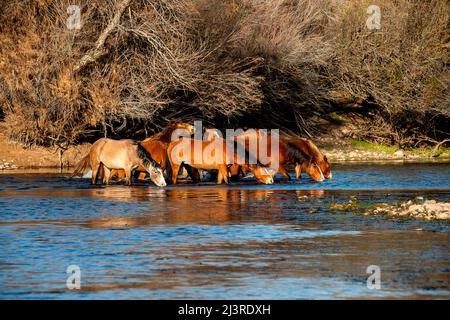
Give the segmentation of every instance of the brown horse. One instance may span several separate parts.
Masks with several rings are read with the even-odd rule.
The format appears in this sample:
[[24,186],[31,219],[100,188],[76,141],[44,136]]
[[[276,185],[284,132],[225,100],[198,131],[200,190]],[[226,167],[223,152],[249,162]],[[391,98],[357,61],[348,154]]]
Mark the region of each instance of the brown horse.
[[[155,161],[160,165],[163,172],[168,169],[167,164],[167,149],[168,145],[171,141],[172,135],[175,130],[184,130],[190,135],[194,134],[195,130],[194,126],[190,125],[190,124],[178,121],[171,121],[162,131],[149,137],[139,143],[152,155],[152,156]],[[121,181],[126,173],[122,170],[112,170],[111,174],[111,178],[117,175],[117,180]],[[144,167],[140,167],[136,169],[139,173],[138,179],[143,180],[145,177],[147,172]],[[195,178],[196,178],[195,173],[187,169],[189,174]],[[170,178],[170,171],[168,175],[169,180]]]
[[[279,137],[278,142],[278,163],[264,163],[264,164],[277,169],[280,174],[291,180],[290,175],[283,165],[290,164],[294,164],[305,171],[314,181],[324,181],[324,175],[321,166],[326,167],[323,164],[325,158],[321,154],[317,147],[313,148],[312,142],[305,144],[301,144],[292,137]],[[235,136],[235,140],[240,141],[244,138],[246,148],[250,148],[252,144],[256,144],[259,157],[260,153],[261,147],[265,147],[266,153],[268,158],[271,158],[272,141],[270,133],[269,135],[257,129],[249,129],[243,133]],[[241,172],[246,175],[246,168],[242,167],[240,168],[235,166],[231,168],[231,174],[237,175]]]
[[325,179],[332,179],[331,167],[329,162],[327,158],[311,140],[304,138],[293,136],[285,136],[281,139],[292,148],[295,148],[307,156],[308,160],[301,163],[296,163],[295,170],[297,179],[301,178],[301,171],[304,170],[308,173],[311,165],[315,166],[322,174]]
[[[168,151],[168,155],[172,171],[172,183],[176,185],[178,173],[182,166],[187,164],[193,168],[207,170],[219,170],[217,183],[220,184],[223,182],[228,183],[228,167],[234,163],[241,165],[245,165],[254,175],[258,182],[269,184],[273,183],[273,177],[274,173],[259,164],[247,164],[238,158],[237,149],[237,143],[216,137],[215,139],[208,141],[185,138],[180,139],[169,144]],[[233,148],[234,152],[230,155],[227,151],[227,147],[230,143],[234,143]],[[204,156],[204,150],[210,151],[206,160]],[[249,152],[245,149],[246,159],[250,158]]]
[[89,152],[78,164],[74,171],[74,175],[83,172],[88,165],[92,168],[92,173],[91,184],[96,184],[100,168],[103,168],[103,183],[108,184],[112,169],[118,170],[119,169],[124,171],[127,185],[131,184],[131,172],[139,167],[144,168],[150,174],[150,178],[157,186],[165,186],[166,183],[160,166],[140,144],[132,140],[127,139],[119,140],[114,140],[106,138],[101,138],[92,145]]

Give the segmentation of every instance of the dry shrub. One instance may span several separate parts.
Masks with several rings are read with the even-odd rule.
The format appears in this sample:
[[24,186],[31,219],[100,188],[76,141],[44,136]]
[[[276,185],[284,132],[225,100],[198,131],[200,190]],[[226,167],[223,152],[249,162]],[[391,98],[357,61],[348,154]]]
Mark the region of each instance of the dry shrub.
[[80,1],[82,24],[81,30],[68,30],[65,26],[69,1],[23,1],[20,5],[10,4],[3,7],[0,23],[2,38],[0,70],[1,80],[0,100],[5,114],[3,126],[11,139],[28,144],[52,144],[73,143],[90,129],[95,129],[105,135],[116,132],[134,125],[154,127],[162,124],[159,115],[182,100],[182,108],[195,108],[206,117],[213,117],[217,115],[232,116],[260,105],[262,98],[260,87],[261,78],[253,73],[259,62],[255,59],[231,60],[226,64],[219,63],[204,41],[197,39],[193,31],[193,26],[200,17],[193,2],[173,0],[143,1]]
[[[108,34],[102,46],[97,47],[98,40],[114,19],[120,5],[127,1],[80,1],[82,24],[81,30],[70,30],[66,27],[67,11],[70,1],[26,1],[1,5],[0,27],[2,31],[0,51],[0,100],[5,117],[3,126],[11,139],[27,144],[35,143],[44,145],[72,143],[89,129],[98,129],[105,132],[115,130],[117,122],[127,119],[151,120],[154,113],[174,100],[171,96],[175,90],[184,90],[190,86],[191,76],[181,65],[192,60],[191,51],[188,47],[185,31],[187,18],[192,13],[184,2],[176,1],[132,1]],[[95,57],[92,61],[79,67],[84,58],[90,54]]]
[[415,141],[411,137],[425,135],[441,136],[449,133],[444,128],[449,119],[448,26],[448,3],[444,0],[420,1],[416,0],[378,1],[382,14],[382,30],[368,30],[365,24],[370,1],[248,0],[136,0],[80,1],[82,24],[81,30],[69,30],[66,26],[68,0],[26,1],[4,3],[0,9],[0,116],[5,118],[1,125],[11,139],[27,144],[57,145],[75,142],[90,132],[95,136],[116,134],[129,137],[143,128],[153,130],[163,125],[172,116],[187,119],[199,116],[222,125],[226,119],[254,126],[285,127],[306,133],[316,130],[317,119],[340,107],[336,97],[368,104],[374,108],[378,117],[372,129],[362,128],[358,135],[368,138],[386,139],[390,142]]
[[337,9],[335,22],[330,24],[327,31],[334,46],[335,57],[330,68],[329,80],[335,90],[351,100],[370,101],[382,117],[376,120],[370,130],[360,132],[361,136],[368,139],[373,138],[391,143],[410,143],[417,139],[420,134],[440,134],[435,131],[439,121],[450,118],[448,52],[448,40],[449,6],[447,1],[440,0],[422,1],[417,0],[379,1],[377,3],[381,10],[381,30],[370,30],[364,26],[367,18],[366,8],[373,2],[366,0],[344,2]]
[[[200,38],[212,52],[212,55],[218,65],[228,64],[232,61],[244,61],[248,60],[256,62],[253,73],[259,79],[261,102],[250,109],[241,109],[250,120],[248,125],[275,126],[295,126],[297,115],[302,121],[304,116],[321,112],[327,92],[321,77],[321,69],[326,68],[331,47],[324,39],[323,31],[328,21],[328,11],[331,6],[325,1],[287,1],[279,0],[269,1],[245,0],[211,1],[199,0],[198,5],[201,19],[196,28]],[[300,129],[307,130],[302,123]]]

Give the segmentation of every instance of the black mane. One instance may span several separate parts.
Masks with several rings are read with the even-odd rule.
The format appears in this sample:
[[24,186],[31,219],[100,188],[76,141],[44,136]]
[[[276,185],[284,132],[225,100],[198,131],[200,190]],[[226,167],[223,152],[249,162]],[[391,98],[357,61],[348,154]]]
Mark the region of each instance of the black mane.
[[137,153],[138,157],[142,159],[144,166],[148,166],[151,165],[156,168],[161,168],[161,166],[153,159],[151,155],[139,142],[135,141],[135,143],[137,147]]

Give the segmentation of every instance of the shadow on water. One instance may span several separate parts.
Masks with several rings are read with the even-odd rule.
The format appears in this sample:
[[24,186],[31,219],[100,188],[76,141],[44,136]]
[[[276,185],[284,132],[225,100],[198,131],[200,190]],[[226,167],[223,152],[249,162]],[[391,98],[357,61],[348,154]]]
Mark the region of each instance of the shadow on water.
[[[0,174],[0,298],[86,299],[115,298],[340,298],[450,298],[450,227],[447,221],[428,221],[365,216],[358,212],[345,212],[329,209],[332,203],[347,201],[350,196],[355,196],[363,207],[382,202],[395,202],[420,196],[449,202],[450,164],[396,165],[365,165],[335,166],[333,179],[321,184],[312,182],[306,177],[300,182],[280,182],[271,186],[258,185],[251,181],[225,186],[207,184],[171,186],[163,189],[140,183],[130,187],[120,185],[90,187],[86,179],[69,179],[65,174],[51,173]],[[66,267],[74,264],[81,267],[81,290],[72,291],[66,288]],[[378,265],[381,269],[381,290],[367,289],[368,265]]]

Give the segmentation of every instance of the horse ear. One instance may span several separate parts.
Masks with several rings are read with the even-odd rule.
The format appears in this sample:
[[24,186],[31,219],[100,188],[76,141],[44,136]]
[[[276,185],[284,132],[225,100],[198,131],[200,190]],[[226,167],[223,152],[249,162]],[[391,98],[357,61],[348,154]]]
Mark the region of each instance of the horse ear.
[[324,158],[325,162],[328,162],[328,160],[326,156],[324,154]]

